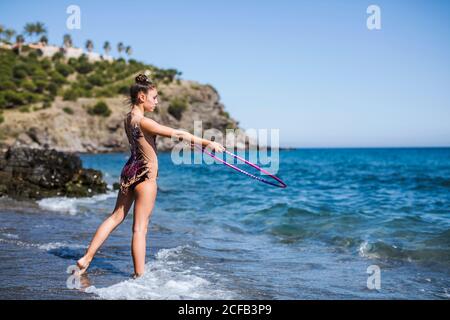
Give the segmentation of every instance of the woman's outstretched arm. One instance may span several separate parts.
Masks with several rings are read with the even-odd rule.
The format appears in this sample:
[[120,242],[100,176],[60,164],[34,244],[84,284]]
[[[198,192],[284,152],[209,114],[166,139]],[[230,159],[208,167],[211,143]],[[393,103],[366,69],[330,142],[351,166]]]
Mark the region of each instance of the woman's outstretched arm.
[[210,146],[215,152],[222,152],[226,149],[222,145],[216,142],[204,139],[196,136],[186,131],[172,128],[167,126],[162,125],[151,119],[147,118],[143,118],[140,124],[143,131],[152,134],[173,138],[179,141],[180,140],[200,145],[200,143],[203,147]]

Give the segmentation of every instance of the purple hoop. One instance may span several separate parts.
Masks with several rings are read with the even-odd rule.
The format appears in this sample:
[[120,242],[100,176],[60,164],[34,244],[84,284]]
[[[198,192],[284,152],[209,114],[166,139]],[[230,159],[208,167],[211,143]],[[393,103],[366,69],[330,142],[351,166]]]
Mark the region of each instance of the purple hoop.
[[193,144],[196,148],[207,154],[213,158],[237,171],[242,173],[252,178],[267,184],[282,188],[286,188],[287,186],[281,179],[263,169],[256,165],[238,156],[237,155],[226,150],[223,152],[227,153],[240,160],[260,171],[264,173],[280,183],[281,184],[276,184],[272,182],[266,180],[262,178],[258,177],[239,168],[217,157],[213,154],[207,151],[203,148],[197,145],[198,144]]

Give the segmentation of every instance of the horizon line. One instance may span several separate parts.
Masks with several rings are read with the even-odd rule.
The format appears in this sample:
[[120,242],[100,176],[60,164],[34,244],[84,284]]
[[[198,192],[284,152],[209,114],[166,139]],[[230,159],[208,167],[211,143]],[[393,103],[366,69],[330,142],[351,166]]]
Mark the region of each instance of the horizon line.
[[[328,146],[318,147],[290,147],[288,146],[278,147],[278,149],[443,149],[450,148],[450,145],[446,146],[347,146],[332,146],[326,147]],[[268,149],[270,149],[270,146],[268,146]]]

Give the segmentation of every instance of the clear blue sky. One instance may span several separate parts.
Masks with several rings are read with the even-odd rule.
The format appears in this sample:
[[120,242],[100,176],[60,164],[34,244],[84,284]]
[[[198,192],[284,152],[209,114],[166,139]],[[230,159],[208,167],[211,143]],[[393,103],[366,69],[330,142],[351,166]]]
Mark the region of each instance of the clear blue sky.
[[[50,43],[61,44],[63,34],[70,33],[76,46],[84,45],[85,39],[92,39],[99,49],[106,39],[115,44],[120,41],[133,46],[133,58],[162,67],[173,67],[183,72],[182,78],[211,84],[217,88],[228,111],[239,121],[243,128],[280,128],[281,146],[308,147],[436,146],[450,146],[450,1],[380,1],[321,0],[297,1],[201,1],[197,0],[183,1],[104,1],[19,0],[0,2],[0,24],[22,31],[26,22],[42,21],[48,27]],[[375,3],[381,8],[382,30],[370,31],[366,28],[367,6]],[[74,3],[81,7],[81,30],[66,30],[66,7]]]

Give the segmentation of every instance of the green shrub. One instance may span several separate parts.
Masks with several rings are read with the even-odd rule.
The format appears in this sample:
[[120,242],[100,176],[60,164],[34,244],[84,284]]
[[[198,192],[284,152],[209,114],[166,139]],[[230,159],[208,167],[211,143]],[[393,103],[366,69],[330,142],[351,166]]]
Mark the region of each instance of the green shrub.
[[111,114],[111,111],[108,106],[104,101],[99,101],[92,107],[88,108],[88,113],[91,115],[97,115],[107,117]]
[[95,96],[98,97],[113,97],[116,95],[116,91],[112,87],[108,86],[108,87],[101,88],[95,91]]
[[48,91],[51,96],[56,96],[58,91],[58,87],[55,83],[51,82],[49,84],[48,82],[47,89]]
[[51,106],[51,101],[44,101],[42,105],[42,108],[45,109],[50,108]]
[[50,60],[47,58],[45,58],[41,60],[41,67],[45,70],[50,70],[52,68],[52,64]]
[[72,57],[68,59],[67,63],[73,67],[75,67],[78,63],[78,59],[73,57]]
[[0,124],[4,122],[4,118],[3,114],[0,114]]
[[66,83],[67,81],[65,77],[60,74],[60,73],[56,71],[53,71],[50,73],[51,81],[54,83],[58,85],[61,85]]
[[38,52],[36,51],[32,51],[28,54],[28,58],[35,60],[37,60],[37,59],[39,56]]
[[93,74],[87,78],[87,81],[94,86],[102,86],[104,83],[104,81],[101,75],[97,74]]
[[66,90],[63,95],[63,100],[70,101],[77,101],[77,100],[81,95],[80,96],[80,91],[76,89],[72,88]]
[[7,90],[3,92],[4,96],[5,101],[6,99],[6,107],[13,107],[23,105],[27,102],[25,95],[21,93],[9,90]]
[[52,56],[52,60],[55,61],[59,61],[63,59],[64,58],[64,54],[62,52],[58,52],[56,53]]
[[19,111],[25,113],[31,112],[30,111],[29,106],[23,106],[19,108]]
[[30,91],[34,91],[36,90],[36,86],[33,81],[28,79],[25,79],[21,81],[20,86],[26,90]]
[[77,62],[74,66],[77,71],[82,74],[86,74],[90,72],[94,69],[94,64],[89,63],[88,59],[87,59],[86,55],[83,54],[83,55],[79,57]]
[[79,74],[77,77],[77,85],[78,87],[83,89],[84,90],[88,90],[90,91],[94,86],[89,82],[85,76]]
[[230,116],[228,112],[221,110],[220,110],[219,114],[226,117],[228,120],[230,117]]
[[125,85],[122,85],[117,87],[117,93],[127,95],[129,94],[129,86]]
[[22,65],[18,65],[13,68],[13,77],[17,79],[24,79],[28,75],[26,67]]
[[69,65],[61,63],[57,63],[55,66],[56,71],[60,73],[62,76],[66,77],[73,73],[74,69]]
[[7,102],[5,98],[3,93],[0,93],[0,109],[3,109],[7,107]]
[[71,115],[75,113],[74,112],[72,108],[68,107],[64,107],[63,110],[64,112]]
[[78,65],[76,69],[79,73],[84,74],[86,74],[92,71],[93,69],[93,65],[87,62],[86,63],[82,63]]
[[43,99],[42,95],[34,93],[28,92],[23,93],[23,94],[25,97],[27,102],[30,103],[34,103],[42,101]]
[[39,93],[43,93],[44,91],[48,86],[48,82],[44,80],[36,80],[35,83],[35,92]]
[[37,66],[31,70],[31,75],[34,81],[39,80],[41,80],[46,81],[48,77],[47,73],[39,66]]
[[1,80],[0,83],[0,90],[15,90],[16,88],[16,87],[15,83],[9,80]]
[[66,92],[72,92],[68,94],[71,95],[76,95],[78,99],[78,97],[91,97],[92,95],[92,91],[88,89],[86,89],[83,85],[83,83],[73,83],[70,89],[66,90]]
[[170,103],[168,110],[169,114],[170,114],[178,120],[180,120],[184,111],[187,109],[187,103],[186,99],[174,98]]

